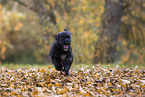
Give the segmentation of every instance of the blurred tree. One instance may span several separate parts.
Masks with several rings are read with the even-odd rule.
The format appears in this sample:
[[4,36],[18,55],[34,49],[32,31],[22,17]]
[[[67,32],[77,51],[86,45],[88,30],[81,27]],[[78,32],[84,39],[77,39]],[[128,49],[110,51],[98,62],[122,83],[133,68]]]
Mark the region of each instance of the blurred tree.
[[25,2],[27,1],[15,0],[11,0],[16,2],[23,6],[28,8],[36,13],[38,13],[36,14],[40,17],[41,21],[41,24],[45,24],[45,25],[50,22],[53,22],[51,23],[56,24],[56,18],[53,11],[52,6],[52,4],[47,1],[49,0],[32,0],[33,4],[34,5],[28,4]]
[[105,10],[103,14],[102,23],[102,25],[103,27],[98,40],[97,41],[95,49],[95,55],[94,60],[95,64],[97,62],[110,63],[115,62],[115,61],[117,57],[117,52],[116,48],[118,41],[118,37],[120,32],[120,28],[121,20],[123,9],[123,0],[105,0]]
[[[145,17],[144,19],[145,13],[144,14],[145,8],[145,1],[143,0],[113,0],[110,1],[112,2],[117,3],[121,3],[113,10],[118,10],[118,15],[121,14],[122,17],[120,19],[118,18],[120,20],[118,24],[116,25],[108,26],[114,21],[113,19],[117,20],[111,15],[116,13],[112,11],[110,11],[113,5],[113,4],[109,3],[112,5],[107,4],[110,0],[107,0],[106,3],[105,8],[106,10],[104,13],[102,17],[102,24],[103,30],[101,30],[99,39],[98,40],[96,45],[94,62],[106,62],[104,63],[111,62],[132,63],[130,64],[139,63],[144,63],[145,61],[145,38],[145,27],[144,29],[145,23]],[[122,13],[119,13],[119,11],[117,7],[119,7],[119,5],[123,8],[121,12]],[[118,26],[120,30],[121,31],[115,31],[116,26]],[[111,28],[113,30],[114,28],[115,34],[112,30],[111,32]],[[113,34],[111,34],[108,32],[106,31],[109,31]],[[109,12],[110,12],[108,15],[106,14]],[[107,8],[106,5],[109,5]],[[119,23],[119,27],[118,25]],[[111,36],[111,40],[110,38]]]
[[145,63],[145,0],[124,0],[124,9],[122,19],[121,32],[119,38],[119,44],[117,48],[118,48],[118,52],[119,52],[121,57],[120,60],[121,63],[129,63],[133,64],[137,63],[141,64]]
[[[42,51],[45,56],[48,55],[48,51],[49,53],[50,46],[53,40],[53,36],[60,31],[64,31],[62,30],[66,27],[72,32],[73,36],[73,40],[72,44],[75,58],[75,62],[80,63],[89,63],[93,62],[91,60],[93,57],[94,48],[94,44],[97,39],[97,34],[94,32],[97,31],[100,25],[100,21],[101,13],[102,15],[104,8],[101,6],[105,3],[102,0],[98,1],[93,0],[91,1],[85,0],[81,1],[73,0],[64,0],[60,1],[56,0],[27,0],[22,2],[22,0],[11,0],[15,2],[16,2],[20,5],[21,5],[25,8],[27,8],[39,16],[40,22],[39,20],[41,29],[37,30],[33,37],[38,40],[41,45],[44,45],[44,48],[39,49],[37,52],[33,51],[38,58],[37,60],[39,59],[44,59],[44,57],[44,56],[40,57],[40,53],[42,53]],[[54,21],[48,16],[52,16],[47,14],[50,12],[51,12],[55,15],[54,20],[56,20],[56,24],[55,22],[49,22],[49,20],[50,20]],[[97,13],[96,10],[93,8],[97,8],[98,9]],[[35,3],[39,3],[38,6],[36,6],[37,4]],[[36,19],[35,22],[38,22]],[[43,60],[43,61],[41,60],[43,62],[45,61]],[[97,7],[96,5],[97,3]],[[75,12],[75,16],[74,14]],[[87,22],[86,20],[87,18]]]
[[[145,33],[144,23],[145,19],[144,16],[145,5],[144,0],[0,0],[0,4],[2,4],[0,7],[0,59],[8,62],[31,63],[48,63],[47,59],[49,51],[51,45],[54,40],[54,36],[65,28],[67,27],[72,33],[72,44],[74,55],[75,60],[73,61],[76,63],[91,63],[94,58],[94,63],[103,62],[119,62],[124,63],[129,62],[133,63],[138,62],[142,63],[145,58],[145,49],[144,45]],[[105,7],[103,6],[105,3]]]

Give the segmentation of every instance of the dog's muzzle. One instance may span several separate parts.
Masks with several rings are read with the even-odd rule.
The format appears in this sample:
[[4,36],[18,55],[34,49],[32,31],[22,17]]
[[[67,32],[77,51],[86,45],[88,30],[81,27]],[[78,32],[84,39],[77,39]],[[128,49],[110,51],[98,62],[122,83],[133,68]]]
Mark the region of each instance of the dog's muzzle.
[[68,51],[69,47],[69,45],[72,43],[68,40],[64,41],[64,46],[63,44],[64,51]]

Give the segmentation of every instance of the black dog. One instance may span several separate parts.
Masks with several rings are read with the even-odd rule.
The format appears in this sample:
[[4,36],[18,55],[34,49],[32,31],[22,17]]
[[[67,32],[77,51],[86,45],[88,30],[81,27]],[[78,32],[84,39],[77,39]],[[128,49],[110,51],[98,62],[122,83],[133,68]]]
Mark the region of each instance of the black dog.
[[62,74],[62,71],[65,71],[65,75],[70,75],[69,72],[69,70],[73,61],[73,56],[71,44],[71,32],[70,32],[66,29],[64,29],[64,32],[60,32],[56,35],[55,39],[56,37],[56,41],[52,44],[51,49],[49,54],[51,58],[51,60],[54,65],[56,69],[57,70],[61,72]]

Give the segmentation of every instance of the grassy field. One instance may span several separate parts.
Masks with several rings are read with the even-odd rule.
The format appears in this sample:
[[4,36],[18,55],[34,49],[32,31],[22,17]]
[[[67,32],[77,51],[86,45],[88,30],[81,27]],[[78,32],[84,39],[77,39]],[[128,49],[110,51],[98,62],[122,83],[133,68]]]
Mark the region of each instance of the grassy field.
[[61,73],[55,70],[53,65],[51,64],[39,64],[41,65],[35,64],[2,64],[0,69],[0,97],[7,97],[11,96],[11,97],[15,96],[19,97],[24,96],[24,97],[31,96],[44,97],[53,96],[68,97],[72,96],[79,97],[89,96],[93,97],[104,96],[102,97],[115,96],[123,97],[126,96],[132,97],[136,96],[143,97],[145,96],[145,66],[143,65],[135,65],[120,64],[122,65],[116,64],[97,64],[93,65],[79,64],[73,64],[70,71],[70,76],[59,75]]
[[[145,64],[72,64],[71,68],[76,69],[83,68],[87,68],[92,69],[93,67],[97,68],[95,67],[102,68],[106,68],[104,69],[109,68],[107,69],[111,68],[109,69],[124,68],[133,68],[131,69],[136,68],[141,69],[145,69]],[[27,68],[25,69],[36,68],[37,69],[42,67],[46,68],[50,65],[51,65],[51,68],[55,68],[54,67],[52,64],[18,64],[8,63],[4,63],[6,64],[1,64],[0,66],[10,69],[14,69]]]

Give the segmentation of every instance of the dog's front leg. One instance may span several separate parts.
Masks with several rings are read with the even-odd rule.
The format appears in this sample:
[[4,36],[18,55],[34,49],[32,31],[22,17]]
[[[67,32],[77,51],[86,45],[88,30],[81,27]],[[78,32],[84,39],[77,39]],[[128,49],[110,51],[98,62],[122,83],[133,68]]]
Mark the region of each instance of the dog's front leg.
[[63,65],[64,65],[65,76],[66,75],[70,75],[69,72],[69,70],[73,61],[73,57],[72,56],[68,56],[70,57],[66,58],[66,60],[65,60]]
[[62,64],[60,59],[55,57],[50,57],[52,58],[52,62],[54,65],[56,69],[56,70],[61,71],[62,69]]

